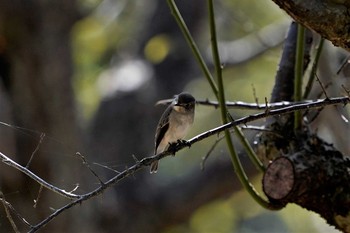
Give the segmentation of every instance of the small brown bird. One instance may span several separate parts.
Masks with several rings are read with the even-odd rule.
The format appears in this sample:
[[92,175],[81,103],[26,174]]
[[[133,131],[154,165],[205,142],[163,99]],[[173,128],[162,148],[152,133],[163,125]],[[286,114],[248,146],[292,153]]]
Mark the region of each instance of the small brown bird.
[[[183,139],[186,135],[190,127],[192,126],[194,118],[195,102],[195,98],[191,94],[183,92],[176,96],[173,101],[166,109],[161,117],[159,122],[157,126],[155,138],[155,149],[154,154],[160,153],[168,149],[169,145]],[[150,169],[150,173],[156,173],[158,168],[158,161],[154,161],[151,165]]]

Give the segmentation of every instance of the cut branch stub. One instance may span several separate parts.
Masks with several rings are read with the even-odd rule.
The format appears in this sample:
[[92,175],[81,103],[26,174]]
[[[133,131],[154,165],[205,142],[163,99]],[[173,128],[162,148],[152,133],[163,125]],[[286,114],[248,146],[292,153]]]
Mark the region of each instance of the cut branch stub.
[[325,142],[321,139],[314,135],[307,135],[307,140],[301,140],[306,137],[298,137],[301,142],[298,147],[291,148],[288,153],[273,160],[268,166],[263,178],[263,191],[269,199],[271,203],[276,204],[285,205],[289,203],[294,203],[302,207],[315,212],[321,216],[331,225],[344,232],[350,232],[350,173],[348,160],[330,144]]
[[294,174],[294,166],[292,162],[286,157],[280,157],[275,160],[268,166],[263,178],[263,190],[265,194],[270,198],[268,199],[273,199],[278,200],[283,199],[290,193],[293,188],[295,175]]

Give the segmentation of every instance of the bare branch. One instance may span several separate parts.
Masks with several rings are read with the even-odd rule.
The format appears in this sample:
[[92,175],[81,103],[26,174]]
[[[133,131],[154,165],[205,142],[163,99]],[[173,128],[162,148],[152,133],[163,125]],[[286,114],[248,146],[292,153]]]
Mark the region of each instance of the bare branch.
[[346,92],[349,97],[350,95],[350,90],[348,89],[342,84],[341,86],[345,92]]
[[8,206],[9,206],[9,205],[8,201],[7,203],[3,196],[2,192],[0,192],[0,199],[2,203],[3,204],[7,219],[8,219],[13,229],[16,233],[19,233],[19,231],[13,219]]
[[340,65],[340,66],[337,71],[336,74],[337,75],[341,74],[340,73],[347,64],[349,64],[349,62],[350,56],[348,55]]
[[38,203],[41,196],[42,190],[43,190],[43,186],[41,184],[40,186],[37,197],[34,201],[34,203],[33,207],[36,208]]
[[258,102],[258,98],[256,94],[256,90],[254,84],[252,83],[251,85],[253,93],[253,96],[256,104],[258,105],[259,101]]
[[81,152],[76,152],[76,155],[81,159],[83,163],[88,169],[96,178],[100,183],[102,185],[105,183],[102,180],[97,174],[90,166],[89,162],[86,160],[85,156],[80,153]]
[[202,157],[202,160],[200,164],[201,170],[204,171],[205,165],[206,162],[210,155],[214,150],[219,142],[225,137],[223,136],[219,136],[213,144],[205,156]]
[[[256,110],[266,110],[266,108],[273,109],[281,108],[284,107],[293,106],[297,104],[303,104],[312,103],[315,101],[313,100],[307,100],[299,102],[284,101],[271,103],[266,103],[266,99],[264,104],[253,103],[249,103],[241,101],[226,101],[226,105],[228,109],[235,109]],[[212,101],[207,99],[205,100],[196,100],[196,103],[200,105],[207,106],[211,106],[217,108],[219,107],[219,103],[216,101]],[[172,100],[170,99],[165,99],[157,102],[156,105],[165,105],[170,104]]]
[[32,179],[41,185],[50,190],[64,197],[71,199],[75,199],[79,197],[79,195],[74,194],[70,193],[51,184],[47,182],[41,178],[36,175],[25,167],[22,166],[0,152],[0,159],[3,163],[16,169],[25,174]]
[[41,133],[39,142],[38,143],[35,149],[32,153],[30,158],[26,166],[26,168],[30,168],[29,167],[37,151],[39,150],[40,146],[41,145],[43,140],[45,136],[45,133]]
[[[284,101],[280,102],[270,103],[259,104],[255,103],[249,103],[241,101],[236,101],[234,102],[230,101],[226,101],[226,104],[227,108],[231,109],[235,109],[256,110],[266,110],[266,108],[273,109],[278,109],[286,107],[293,106],[300,104],[308,104],[313,103],[316,101],[314,100],[304,100],[306,101],[296,102]],[[197,100],[196,103],[205,106],[211,106],[216,108],[220,105],[217,101],[205,100]],[[317,101],[321,100],[320,98],[319,100],[315,100]]]
[[[225,130],[231,128],[236,125],[245,124],[252,121],[265,118],[269,116],[281,115],[291,113],[300,110],[306,110],[316,108],[320,108],[329,105],[343,104],[344,106],[350,102],[350,97],[335,97],[337,98],[321,99],[317,100],[306,103],[302,103],[293,105],[287,107],[276,109],[271,109],[267,115],[266,112],[259,113],[244,117],[213,129],[196,136],[188,141],[191,145],[196,142],[215,134],[216,134]],[[180,150],[181,149],[186,146],[181,146]]]
[[[260,119],[268,117],[267,116],[265,111],[260,113],[255,114],[230,122],[226,124],[213,129],[207,131],[192,138],[185,143],[179,143],[170,151],[168,150],[153,156],[144,158],[137,162],[132,166],[126,169],[115,176],[96,189],[90,192],[83,195],[78,196],[78,199],[75,200],[58,209],[41,222],[34,226],[32,226],[30,232],[35,232],[46,225],[48,223],[66,210],[71,208],[78,204],[97,196],[104,192],[109,187],[132,175],[143,168],[150,166],[151,163],[173,154],[173,153],[211,136],[219,133],[238,125],[243,124]],[[277,109],[273,109],[268,112],[268,116],[287,114],[296,111],[323,107],[329,105],[344,104],[344,105],[350,102],[350,97],[338,97],[336,98],[332,98],[313,101],[313,102],[297,104],[283,108]]]
[[4,196],[2,192],[0,190],[0,200],[3,204],[6,212],[6,214],[8,210],[11,210],[17,217],[22,222],[26,225],[30,227],[32,226],[29,222],[20,215],[10,203],[6,201]]
[[118,173],[119,175],[120,172],[106,165],[104,165],[94,162],[93,164],[104,168],[111,171],[115,173]]
[[320,80],[317,74],[315,72],[315,75],[316,79],[320,86],[323,92],[323,93],[327,99],[329,98],[327,94],[326,90],[323,84]]

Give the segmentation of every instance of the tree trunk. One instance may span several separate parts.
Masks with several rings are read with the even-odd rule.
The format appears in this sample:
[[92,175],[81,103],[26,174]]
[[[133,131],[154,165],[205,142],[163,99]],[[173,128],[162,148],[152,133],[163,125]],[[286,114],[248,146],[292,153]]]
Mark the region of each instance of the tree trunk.
[[[39,149],[34,155],[29,168],[44,179],[57,184],[61,183],[70,176],[67,160],[67,148],[78,148],[81,144],[73,91],[71,82],[73,69],[70,45],[70,30],[77,17],[75,2],[71,0],[39,1],[16,1],[0,0],[0,37],[2,44],[2,49],[0,53],[2,63],[1,76],[12,111],[13,124],[27,129],[18,130],[14,137],[15,145],[14,154],[9,155],[25,166],[38,145],[40,145]],[[19,180],[15,182],[3,184],[6,180],[2,181],[2,190],[5,195],[9,192],[18,192],[23,197],[28,199],[19,211],[26,212],[33,208],[33,200],[37,198],[39,187],[36,183],[23,176],[18,176]],[[47,206],[55,205],[44,194],[36,207],[41,211],[31,211],[39,214],[36,216],[31,213],[30,220],[38,220],[47,215]],[[64,229],[65,225],[59,223],[54,226],[59,229]],[[40,141],[41,132],[44,132],[46,136]],[[73,157],[74,152],[70,152]]]

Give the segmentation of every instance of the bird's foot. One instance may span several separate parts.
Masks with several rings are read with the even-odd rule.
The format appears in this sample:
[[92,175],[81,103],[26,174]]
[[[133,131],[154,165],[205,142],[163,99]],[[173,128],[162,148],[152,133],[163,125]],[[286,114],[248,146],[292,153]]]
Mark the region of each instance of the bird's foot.
[[179,140],[181,139],[177,140],[176,142],[169,143],[168,150],[173,156],[174,156],[177,150],[177,147],[181,145],[184,145],[190,148],[191,147],[191,143],[189,143],[189,142],[185,140]]
[[171,154],[171,155],[175,156],[176,151],[178,144],[179,143],[175,142],[173,143],[169,143],[168,150]]

